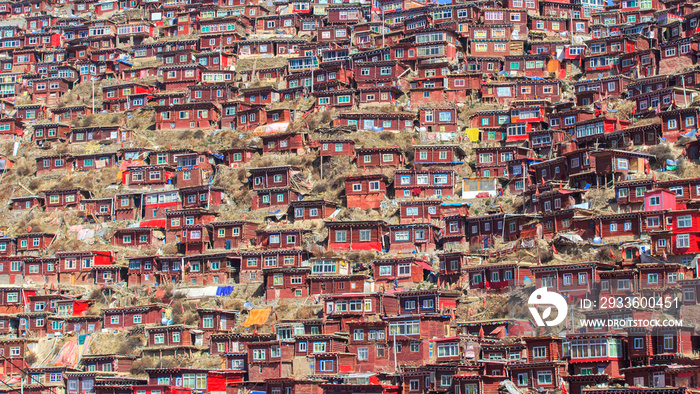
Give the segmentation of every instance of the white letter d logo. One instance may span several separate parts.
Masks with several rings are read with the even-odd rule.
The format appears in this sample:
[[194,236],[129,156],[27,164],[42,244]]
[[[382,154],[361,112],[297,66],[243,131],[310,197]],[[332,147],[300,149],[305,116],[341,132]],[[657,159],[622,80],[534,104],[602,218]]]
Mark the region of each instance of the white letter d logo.
[[[566,319],[567,305],[566,301],[562,295],[554,292],[548,292],[546,287],[535,290],[528,299],[529,309],[536,323],[536,325],[541,327],[558,325]],[[557,314],[555,319],[544,321],[551,315],[552,307],[556,307]],[[543,312],[541,316],[538,309],[540,305],[548,307]]]

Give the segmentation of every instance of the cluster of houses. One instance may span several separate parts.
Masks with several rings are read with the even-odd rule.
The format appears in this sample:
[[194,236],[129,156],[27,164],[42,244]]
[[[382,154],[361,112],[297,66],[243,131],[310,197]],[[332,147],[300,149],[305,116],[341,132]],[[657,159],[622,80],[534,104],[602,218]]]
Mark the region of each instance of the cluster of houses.
[[[83,240],[90,228],[106,228],[106,246],[65,251],[57,233],[0,228],[0,393],[55,394],[413,394],[424,393],[693,394],[700,385],[699,337],[696,331],[700,292],[697,258],[700,248],[700,177],[658,176],[652,167],[674,173],[678,161],[661,162],[653,153],[655,145],[676,145],[691,162],[700,159],[698,128],[700,120],[699,9],[686,0],[492,0],[423,2],[418,0],[277,0],[269,3],[252,0],[65,0],[0,1],[0,140],[14,146],[14,157],[0,156],[0,185],[19,154],[35,161],[37,179],[50,179],[68,173],[116,172],[115,193],[78,187],[50,188],[30,196],[17,186],[5,202],[14,218],[63,212],[83,220],[76,237]],[[622,306],[579,308],[576,313],[599,322],[648,320],[672,315],[684,322],[674,326],[610,326],[566,320],[566,336],[550,335],[513,310],[499,318],[481,318],[472,301],[477,298],[486,311],[534,286],[559,292],[571,306],[600,305],[626,296],[665,300],[666,309]],[[215,287],[217,298],[231,295],[231,287],[259,287],[260,304],[296,303],[316,306],[311,318],[279,318],[265,307],[236,309],[196,307],[197,324],[173,324],[172,300],[162,292],[167,285],[186,290]],[[152,119],[149,130],[162,134],[196,130],[211,134],[231,129],[247,143],[215,150],[138,147],[140,129],[128,128],[126,119]],[[288,165],[284,158],[310,154],[322,162],[351,163],[340,182],[340,198],[332,201],[313,193],[309,180],[319,168]],[[242,205],[216,179],[223,166],[244,171],[252,211],[264,213],[265,222],[223,212],[222,205]],[[157,300],[101,308],[78,288],[155,289]],[[91,354],[81,348],[99,333],[130,332],[143,338],[134,354]],[[75,363],[36,359],[49,338],[75,338],[81,355]],[[206,356],[220,360],[216,368],[168,367],[137,369],[141,358]],[[594,260],[541,262],[540,241],[547,241],[553,255],[581,248],[606,251]],[[357,133],[410,134],[413,143],[364,146]],[[315,133],[308,120],[328,114],[324,133]],[[590,192],[614,189],[614,199],[600,203]],[[369,219],[348,220],[343,210],[372,212]],[[257,166],[256,158],[275,155],[276,166]],[[122,122],[82,122],[109,113]],[[523,261],[521,249],[536,250],[537,262]],[[91,94],[75,97],[74,90],[92,85]]]
[[[318,279],[311,289],[323,312],[317,318],[277,320],[272,334],[234,333],[237,327],[248,326],[253,313],[246,317],[236,310],[197,308],[197,325],[164,324],[173,313],[169,304],[158,303],[104,308],[98,316],[89,312],[92,301],[79,295],[7,285],[0,287],[0,332],[8,336],[0,340],[4,354],[0,366],[5,376],[27,374],[26,392],[43,393],[57,389],[73,392],[113,393],[118,390],[190,393],[203,392],[243,393],[257,390],[267,393],[287,392],[334,393],[368,392],[379,393],[442,392],[497,392],[504,379],[510,379],[517,390],[563,391],[580,393],[605,392],[616,387],[643,393],[651,390],[684,393],[687,387],[694,387],[699,371],[692,354],[698,343],[693,326],[663,327],[574,327],[568,336],[536,335],[528,322],[511,318],[474,320],[454,315],[461,302],[461,291],[438,289],[381,291],[362,291],[363,275],[348,275],[348,263],[339,259],[310,259],[310,269]],[[668,297],[674,288],[682,289],[681,306],[697,306],[698,279],[682,279],[684,274],[692,277],[692,270],[680,264],[640,264],[620,271],[615,264],[592,262],[568,264],[538,265],[495,264],[465,269],[472,282],[492,284],[473,289],[483,296],[498,294],[528,275],[540,285],[552,287],[568,298],[594,300],[638,294]],[[56,365],[28,366],[25,358],[36,350],[40,337],[69,335],[74,332],[125,331],[141,327],[144,338],[141,356],[186,354],[193,357],[207,353],[220,359],[220,368],[146,368],[146,377],[130,376],[136,356],[115,354],[84,355],[76,366]],[[591,310],[588,316],[601,320],[650,318],[655,312],[641,309],[614,308]],[[110,255],[95,253],[61,255],[60,260],[83,266],[108,267]],[[445,263],[454,267],[464,257],[457,253],[443,258]],[[374,262],[379,272],[397,262],[384,260]],[[410,260],[397,264],[410,272]],[[136,269],[134,260],[130,262],[130,272]],[[152,264],[150,259],[142,259],[143,265]]]

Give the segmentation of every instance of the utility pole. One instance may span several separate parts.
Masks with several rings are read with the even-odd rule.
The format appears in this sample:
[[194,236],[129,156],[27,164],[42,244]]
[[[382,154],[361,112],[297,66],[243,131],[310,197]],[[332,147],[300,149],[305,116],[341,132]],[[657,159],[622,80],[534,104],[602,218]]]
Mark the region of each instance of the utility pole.
[[572,45],[574,44],[573,33],[574,33],[573,16],[573,12],[570,8],[569,10],[570,20],[570,41]]
[[[396,374],[398,371],[397,357],[396,346],[396,335],[398,334],[394,334],[393,337],[393,344],[394,362],[394,370]],[[398,332],[398,328],[397,326],[397,330]]]
[[315,54],[312,59],[311,70],[311,93],[314,93],[314,75],[315,61],[317,61],[317,57]]
[[381,10],[382,14],[382,48],[386,47],[385,46],[385,27],[384,10],[382,6]]
[[95,112],[95,78],[94,75],[91,79],[92,83],[92,114],[96,113]]
[[523,214],[527,213],[526,212],[526,192],[525,194],[526,188],[526,168],[525,161],[523,161],[522,164],[523,185]]
[[681,75],[683,91],[684,99],[684,103],[685,103],[684,107],[687,108],[688,108],[688,105],[686,91],[684,75]]

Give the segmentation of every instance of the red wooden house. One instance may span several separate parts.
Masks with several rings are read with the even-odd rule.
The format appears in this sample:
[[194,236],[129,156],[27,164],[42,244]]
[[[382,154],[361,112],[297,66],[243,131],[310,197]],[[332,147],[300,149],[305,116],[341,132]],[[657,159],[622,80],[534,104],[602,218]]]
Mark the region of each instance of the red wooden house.
[[131,130],[122,129],[118,126],[92,126],[90,127],[72,128],[70,132],[70,143],[78,143],[106,141],[111,141],[115,143],[120,142],[125,142],[131,140],[133,133]]
[[301,248],[304,235],[310,232],[309,230],[290,228],[281,228],[279,229],[269,228],[256,230],[256,246],[258,246],[268,250],[275,249],[284,249]]
[[263,154],[270,152],[295,153],[301,155],[305,154],[309,145],[308,134],[301,132],[283,132],[279,133],[262,135],[261,139],[263,143]]
[[86,371],[93,372],[97,371],[102,372],[108,372],[129,373],[135,357],[134,356],[110,354],[103,355],[87,355],[81,358],[80,362],[84,367]]
[[30,92],[35,100],[42,102],[48,105],[56,105],[65,92],[73,88],[73,83],[70,81],[60,77],[51,77],[34,80],[32,83]]
[[384,237],[386,230],[386,225],[384,221],[325,221],[325,227],[329,230],[328,243],[327,249],[335,251],[360,250],[385,250],[387,247]]
[[[58,141],[65,140],[70,130],[70,125],[62,123],[42,123],[33,125],[34,132],[31,139],[40,146],[46,146]],[[9,130],[12,131],[12,126]],[[13,131],[16,132],[17,128]]]
[[454,170],[435,170],[396,170],[394,173],[394,193],[396,198],[403,198],[418,197],[423,198],[433,197],[453,196],[456,179],[456,174]]
[[39,175],[48,173],[54,171],[73,171],[74,167],[74,158],[70,155],[53,155],[51,156],[41,156],[36,158],[36,165],[37,169],[36,174]]
[[[250,162],[257,150],[253,148],[232,148],[220,151],[220,152],[224,157],[224,163],[230,167],[235,168]],[[222,119],[222,125],[224,122]]]
[[338,294],[360,291],[364,289],[364,284],[367,276],[363,274],[353,274],[345,261],[335,258],[313,258],[311,261],[311,272],[308,277],[309,281],[309,290],[311,295]]
[[562,348],[562,339],[556,337],[544,336],[542,337],[528,337],[524,338],[527,354],[527,359],[509,364],[507,367],[510,374],[515,377],[515,382],[517,386],[522,387],[533,388],[558,387],[559,378],[566,374],[566,362],[560,361],[563,353]]
[[372,269],[375,283],[383,289],[395,288],[403,286],[409,286],[415,283],[421,282],[426,277],[426,273],[431,271],[431,266],[422,260],[419,260],[413,257],[397,257],[372,261]]
[[333,126],[350,126],[355,125],[361,130],[386,131],[410,131],[414,129],[413,121],[415,117],[415,113],[411,112],[399,112],[385,113],[375,112],[371,113],[365,112],[353,112],[347,111],[339,114],[338,118],[333,121]]
[[681,108],[663,111],[659,113],[661,120],[661,129],[663,138],[670,142],[676,141],[682,136],[689,133],[697,133],[698,127],[698,123],[700,120],[700,111],[694,107],[688,108]]
[[411,224],[389,225],[390,252],[429,252],[434,251],[437,247],[440,229],[438,227],[428,223],[413,223]]
[[14,255],[16,251],[16,239],[5,236],[3,236],[0,240],[0,255],[6,256],[9,255]]
[[251,241],[255,239],[255,230],[259,225],[256,223],[245,221],[228,221],[226,222],[212,222],[208,223],[212,226],[212,247],[215,249],[225,249],[246,248],[250,245]]
[[86,171],[95,169],[98,170],[107,167],[111,167],[115,166],[117,159],[116,153],[108,153],[95,153],[76,155],[73,156],[74,162],[74,169],[77,171]]
[[419,122],[421,127],[425,127],[428,132],[454,133],[458,130],[457,119],[457,110],[455,106],[449,103],[435,103],[435,102],[430,105],[421,105],[419,108]]
[[221,114],[219,108],[210,102],[200,102],[198,103],[192,103],[164,106],[155,106],[156,116],[156,130],[205,128],[205,129],[218,127],[219,120]]
[[26,360],[30,347],[35,347],[39,339],[29,338],[11,338],[5,339],[0,342],[0,348],[4,356],[0,361],[0,368],[2,368],[4,376],[20,376],[29,366]]
[[[500,291],[503,289],[509,290],[515,287],[523,286],[526,278],[530,278],[533,276],[528,264],[520,263],[500,263],[486,266],[481,265],[461,267],[461,272],[465,273],[464,278],[470,289],[483,289],[489,291]],[[457,264],[460,260],[454,259],[455,255],[450,261],[451,266],[450,271],[456,273]],[[462,279],[458,277],[454,279]]]
[[144,95],[152,92],[153,90],[151,86],[139,83],[129,82],[120,84],[102,87],[103,109],[113,112],[125,111],[131,109],[130,97],[134,95]]
[[[547,54],[526,54],[524,55],[515,55],[505,56],[504,71],[505,71],[514,76],[539,77],[550,77],[550,65],[551,57]],[[558,72],[558,69],[553,70]]]
[[22,121],[18,118],[2,118],[0,121],[0,140],[10,140],[23,135],[23,129],[24,129]]
[[435,219],[439,219],[441,215],[441,208],[442,200],[408,200],[399,202],[400,209],[399,214],[401,224],[420,223],[429,223]]
[[289,206],[289,213],[288,211],[289,218],[295,221],[300,220],[304,220],[325,219],[335,212],[338,207],[338,204],[334,202],[326,200],[302,200],[300,201],[292,201]]
[[154,234],[153,229],[149,228],[128,227],[129,228],[116,229],[110,240],[110,244],[113,246],[132,248],[153,248],[162,245],[163,239],[157,239]]
[[149,324],[159,324],[165,315],[165,309],[163,305],[157,304],[150,304],[148,305],[105,308],[103,311],[103,327],[111,331],[118,331],[127,330],[135,326]]
[[164,91],[180,91],[186,89],[188,86],[195,85],[201,81],[201,74],[205,67],[197,63],[186,63],[188,64],[165,65],[158,67],[158,75],[161,76],[161,82]]
[[547,287],[557,292],[573,299],[594,296],[597,289],[596,284],[600,282],[601,278],[601,272],[606,272],[614,269],[614,265],[596,262],[582,263],[555,264],[547,267],[541,266],[536,266],[530,267],[538,287]]
[[462,148],[457,145],[416,145],[413,147],[414,153],[414,158],[413,163],[415,167],[419,169],[437,167],[437,168],[456,169],[462,164],[465,156],[465,153]]
[[340,156],[348,156],[352,157],[355,156],[355,142],[351,140],[344,140],[338,139],[339,140],[332,139],[334,140],[320,140],[321,147],[319,153],[322,156],[329,157]]
[[15,236],[16,240],[16,252],[19,254],[23,254],[30,251],[37,251],[44,250],[52,244],[56,234],[42,233],[27,233],[25,234],[18,234]]
[[159,227],[165,227],[165,222],[151,221],[154,219],[165,219],[165,212],[171,209],[178,209],[182,207],[179,195],[178,190],[168,190],[164,191],[144,193],[141,198],[143,206],[143,219],[149,221],[148,225],[156,225]]
[[384,174],[369,174],[352,176],[344,178],[346,195],[346,206],[349,208],[374,209],[379,209],[382,202],[386,199],[389,180]]
[[696,63],[697,59],[698,46],[698,42],[691,37],[668,41],[659,44],[660,59],[659,62],[659,74],[668,75],[672,74],[678,67],[685,67]]
[[[200,208],[194,209],[169,210],[165,212],[166,222],[165,228],[166,234],[166,242],[171,242],[175,241],[180,242],[187,236],[187,226],[206,225],[215,220],[218,213]],[[202,238],[200,242],[208,242],[208,238]],[[201,237],[206,234],[200,233]]]
[[290,249],[286,250],[278,249],[269,251],[261,250],[250,250],[239,253],[241,260],[241,267],[238,280],[241,283],[251,283],[264,281],[263,268],[289,267],[294,268],[300,267],[302,261],[306,260],[308,254],[305,250],[297,249]]
[[310,268],[306,267],[281,267],[279,268],[264,268],[263,273],[266,285],[265,289],[266,291],[265,296],[267,300],[305,298],[310,295],[309,290],[308,276],[310,272]]
[[46,107],[42,104],[28,104],[24,105],[15,105],[14,109],[16,110],[16,117],[22,119],[24,122],[40,120],[44,119],[46,116]]
[[378,147],[376,148],[355,148],[356,158],[356,163],[359,168],[368,169],[379,170],[387,168],[398,168],[403,164],[404,160],[403,153],[399,147]]
[[81,216],[85,217],[85,220],[91,222],[108,221],[112,219],[114,202],[113,198],[103,198],[101,199],[83,199],[80,205]]
[[122,184],[127,187],[132,188],[142,188],[146,187],[153,188],[162,188],[166,185],[171,183],[175,168],[165,165],[137,166],[128,166],[122,173]]

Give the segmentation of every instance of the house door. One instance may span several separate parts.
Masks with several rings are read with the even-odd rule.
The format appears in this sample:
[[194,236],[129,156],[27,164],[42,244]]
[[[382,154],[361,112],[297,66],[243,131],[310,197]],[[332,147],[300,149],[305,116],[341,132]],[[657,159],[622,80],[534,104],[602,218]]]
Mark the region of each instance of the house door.
[[665,379],[664,372],[655,372],[653,376],[653,387],[665,387]]

